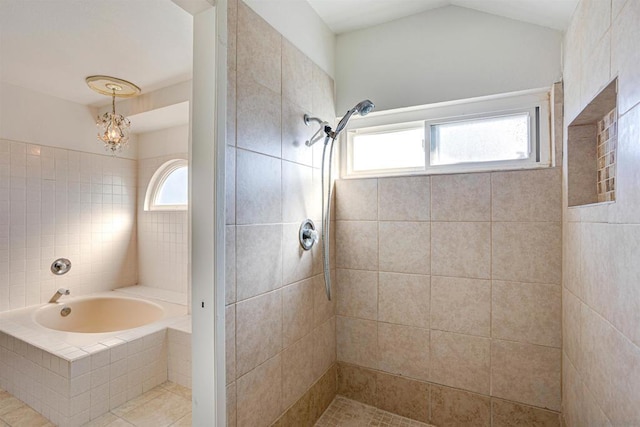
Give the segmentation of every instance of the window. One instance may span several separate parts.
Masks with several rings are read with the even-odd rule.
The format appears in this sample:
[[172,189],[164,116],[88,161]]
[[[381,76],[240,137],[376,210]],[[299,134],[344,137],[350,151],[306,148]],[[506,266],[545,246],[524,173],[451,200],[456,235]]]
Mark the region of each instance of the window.
[[165,163],[158,168],[150,180],[145,197],[145,205],[144,207],[146,211],[170,210],[187,210],[188,204],[188,165],[187,160],[181,159],[174,159]]
[[549,106],[549,92],[537,90],[521,93],[472,99],[377,113],[364,117],[354,117],[346,133],[347,139],[342,152],[342,176],[370,176],[445,173],[449,173],[543,167],[550,167]]

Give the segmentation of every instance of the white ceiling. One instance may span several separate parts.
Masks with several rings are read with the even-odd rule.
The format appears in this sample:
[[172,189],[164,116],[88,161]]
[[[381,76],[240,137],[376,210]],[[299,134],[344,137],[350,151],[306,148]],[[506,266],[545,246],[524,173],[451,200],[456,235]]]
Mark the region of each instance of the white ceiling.
[[[110,103],[108,99],[91,91],[85,84],[84,77],[96,74],[106,74],[132,81],[145,93],[190,79],[192,67],[192,16],[169,0],[0,0],[0,80],[15,85],[85,105],[100,106]],[[334,32],[339,33],[378,24],[446,5],[455,5],[563,30],[567,24],[578,0],[307,0]]]
[[88,75],[103,74],[129,80],[141,87],[143,93],[190,79],[192,67],[192,16],[169,0],[0,0],[0,81],[85,105],[104,105],[109,99],[90,90],[83,79]]
[[332,31],[338,34],[372,26],[440,7],[451,5],[463,7],[564,31],[579,0],[307,0]]

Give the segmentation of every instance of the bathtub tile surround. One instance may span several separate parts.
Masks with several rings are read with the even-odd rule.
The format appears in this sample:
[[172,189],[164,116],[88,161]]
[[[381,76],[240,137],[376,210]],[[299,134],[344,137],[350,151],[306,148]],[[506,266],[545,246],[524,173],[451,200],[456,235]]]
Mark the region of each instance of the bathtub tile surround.
[[[162,289],[179,293],[187,296],[188,289],[188,211],[144,211],[144,205],[145,195],[151,178],[158,168],[167,161],[178,158],[186,160],[189,156],[185,153],[174,154],[142,159],[138,161],[137,199],[138,247],[138,284]],[[167,268],[157,268],[163,265]]]
[[[136,227],[135,215],[136,203],[136,161],[31,144],[16,141],[0,140],[0,264],[9,266],[0,273],[0,312],[47,302],[58,288],[68,288],[76,295],[107,291],[117,287],[137,284]],[[50,264],[58,257],[66,257],[72,261],[72,269],[65,276],[55,276],[49,271]]]
[[[640,408],[637,397],[640,393],[640,351],[638,279],[640,275],[638,243],[640,236],[640,181],[637,167],[640,157],[638,149],[640,113],[640,63],[637,46],[640,40],[637,22],[640,17],[640,3],[632,1],[595,2],[581,0],[566,33],[563,51],[566,55],[564,72],[566,107],[564,150],[567,150],[567,127],[601,90],[617,76],[618,140],[618,155],[616,161],[616,202],[568,208],[568,176],[563,177],[564,232],[563,327],[563,417],[567,426],[600,425],[637,425],[640,421]],[[572,153],[565,151],[565,158]]]
[[[552,414],[552,425],[558,425],[560,407],[561,267],[561,168],[535,170],[403,178],[355,179],[338,181],[336,190],[337,236],[337,355],[339,363],[338,393],[370,405],[386,405],[383,409],[438,425],[463,424],[473,419],[476,425],[489,425],[494,400],[503,420],[506,412],[523,413],[532,420]],[[421,400],[421,386],[429,390]]]
[[[0,387],[16,397],[56,425],[63,427],[79,426],[97,418],[162,383],[170,377],[186,386],[190,385],[190,318],[184,315],[186,308],[155,301],[159,304],[164,304],[169,316],[154,323],[133,329],[108,333],[76,334],[47,330],[31,323],[32,309],[28,309],[2,314],[0,337]],[[176,347],[187,342],[186,349]],[[183,366],[189,366],[185,372]]]
[[229,2],[229,43],[228,67],[230,92],[236,94],[235,102],[228,102],[228,115],[235,128],[228,133],[226,162],[227,176],[226,251],[227,255],[226,312],[228,426],[267,426],[277,421],[283,425],[312,425],[335,397],[336,324],[335,319],[335,302],[328,302],[324,293],[319,245],[309,252],[301,250],[298,240],[298,229],[303,219],[312,218],[319,230],[321,222],[319,152],[303,145],[315,130],[304,125],[302,118],[307,113],[331,120],[335,119],[333,82],[322,70],[241,1],[233,0]]

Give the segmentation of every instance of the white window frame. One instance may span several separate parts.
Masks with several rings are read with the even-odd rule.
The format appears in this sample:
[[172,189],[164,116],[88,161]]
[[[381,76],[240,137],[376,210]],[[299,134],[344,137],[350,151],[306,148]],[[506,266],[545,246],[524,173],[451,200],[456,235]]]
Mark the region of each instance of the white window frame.
[[156,205],[155,202],[159,192],[169,175],[170,175],[175,171],[183,167],[188,167],[188,161],[185,159],[173,159],[164,163],[155,171],[147,187],[144,204],[144,211],[184,211],[188,210],[188,204],[164,205]]
[[[531,90],[491,96],[371,113],[365,117],[353,117],[342,135],[340,155],[341,178],[362,178],[366,177],[466,173],[486,171],[543,168],[552,166],[550,127],[550,89]],[[497,117],[525,112],[529,114],[529,126],[530,156],[526,159],[485,162],[470,162],[455,164],[430,166],[431,144],[431,126],[441,124],[485,118]],[[425,168],[386,169],[362,171],[353,171],[353,137],[358,134],[367,133],[378,133],[417,128],[424,126],[425,140],[423,144],[425,155]]]

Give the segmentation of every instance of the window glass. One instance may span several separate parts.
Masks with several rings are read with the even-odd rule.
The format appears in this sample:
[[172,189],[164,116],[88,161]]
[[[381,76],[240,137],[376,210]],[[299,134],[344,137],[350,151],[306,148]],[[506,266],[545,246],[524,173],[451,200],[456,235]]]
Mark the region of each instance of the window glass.
[[424,167],[425,161],[424,148],[424,128],[406,129],[394,131],[373,133],[355,134],[352,141],[353,158],[352,171],[367,171],[385,169],[402,169]]
[[529,144],[529,113],[524,113],[518,114],[467,120],[431,125],[431,165],[448,165],[461,163],[503,161],[510,160],[521,160],[529,158],[530,153]]
[[187,205],[188,201],[188,170],[186,166],[182,166],[169,173],[160,185],[153,203],[158,206],[169,205]]
[[144,211],[162,210],[167,211],[184,210],[188,210],[188,161],[184,159],[173,159],[164,163],[155,171],[148,184],[144,202]]

